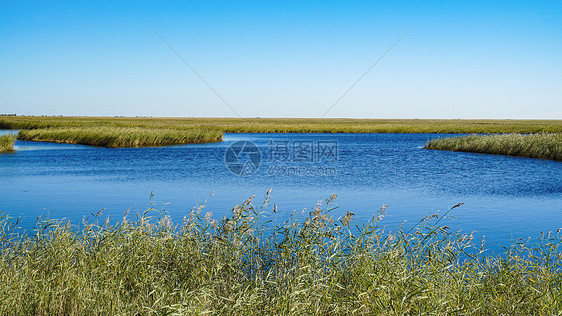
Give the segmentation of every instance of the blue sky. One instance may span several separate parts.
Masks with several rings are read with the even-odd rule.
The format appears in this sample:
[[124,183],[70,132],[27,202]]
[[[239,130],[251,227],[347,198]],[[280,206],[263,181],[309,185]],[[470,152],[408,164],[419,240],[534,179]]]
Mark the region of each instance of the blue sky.
[[0,112],[39,115],[123,115],[232,117],[236,115],[150,30],[155,29],[242,117],[319,117],[412,25],[411,31],[325,116],[363,118],[562,118],[562,1],[210,1],[2,1],[0,6]]

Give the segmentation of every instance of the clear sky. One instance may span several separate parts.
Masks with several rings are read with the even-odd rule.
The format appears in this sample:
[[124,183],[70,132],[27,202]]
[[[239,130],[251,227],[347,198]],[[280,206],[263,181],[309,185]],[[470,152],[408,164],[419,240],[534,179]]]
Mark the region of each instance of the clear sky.
[[47,115],[203,116],[234,117],[234,113],[152,32],[152,27],[243,117],[321,117],[365,71],[412,26],[411,30],[325,117],[383,118],[562,118],[562,1],[211,1],[18,1],[0,0],[0,113]]

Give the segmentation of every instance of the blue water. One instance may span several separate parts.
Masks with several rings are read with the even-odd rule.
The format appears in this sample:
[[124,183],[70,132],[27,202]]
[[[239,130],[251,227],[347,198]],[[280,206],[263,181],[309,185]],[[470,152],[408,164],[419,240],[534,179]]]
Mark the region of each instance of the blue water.
[[[223,142],[153,148],[128,148],[112,149],[78,145],[16,141],[16,153],[0,154],[0,208],[12,216],[22,216],[24,227],[31,227],[39,215],[78,221],[103,209],[102,214],[118,221],[127,209],[143,211],[150,201],[171,215],[174,220],[180,220],[193,207],[202,203],[206,205],[205,212],[212,212],[215,218],[220,218],[226,211],[254,194],[260,203],[268,189],[272,187],[272,200],[284,215],[310,208],[333,193],[338,195],[336,203],[341,207],[333,212],[336,217],[350,210],[356,214],[356,222],[366,222],[383,204],[389,204],[388,215],[382,222],[391,231],[403,223],[407,227],[432,212],[445,212],[449,207],[461,202],[465,203],[450,214],[456,218],[445,221],[448,226],[468,232],[476,231],[477,237],[485,235],[489,248],[507,245],[518,238],[538,237],[541,232],[555,231],[562,226],[562,163],[546,160],[479,154],[426,150],[422,148],[427,139],[452,135],[408,134],[226,134]],[[224,162],[227,147],[238,141],[250,141],[258,147],[262,155],[258,169],[252,175],[240,176],[232,173]],[[317,151],[320,143],[326,145],[337,153],[320,158]]]

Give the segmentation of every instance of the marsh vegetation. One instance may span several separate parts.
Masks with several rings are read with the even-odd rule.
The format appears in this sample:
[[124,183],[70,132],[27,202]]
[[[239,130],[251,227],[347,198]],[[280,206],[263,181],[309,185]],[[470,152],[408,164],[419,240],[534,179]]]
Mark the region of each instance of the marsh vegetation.
[[16,137],[15,135],[0,135],[0,152],[9,152],[14,151],[14,145]]
[[[281,119],[259,118],[240,119],[234,118],[163,118],[101,117],[29,117],[14,116],[0,118],[0,128],[26,130],[17,137],[27,140],[69,142],[91,145],[120,147],[151,146],[215,141],[220,140],[218,135],[224,133],[532,133],[545,132],[558,133],[562,132],[562,121],[532,120],[415,120],[349,119]],[[115,138],[117,133],[123,133],[127,135],[124,140]],[[27,130],[38,130],[32,133]],[[64,131],[56,131],[56,129],[64,129]]]
[[430,149],[480,153],[497,154],[526,157],[558,160],[562,160],[562,134],[558,133],[542,133],[538,134],[530,134],[526,135],[522,134],[486,135],[471,135],[467,136],[433,139],[426,144],[425,148]]
[[426,119],[422,120],[414,119],[341,119],[267,118],[157,118],[135,117],[93,117],[14,116],[0,118],[0,128],[9,129],[26,129],[64,127],[98,127],[102,126],[123,127],[158,128],[184,129],[188,128],[206,128],[231,133],[385,133],[526,133],[549,132],[562,132],[562,121],[558,120],[436,120]]
[[4,216],[0,224],[0,314],[65,315],[96,314],[296,314],[522,314],[559,314],[562,309],[560,234],[544,234],[535,248],[518,240],[500,257],[486,257],[484,241],[474,241],[472,234],[451,231],[445,224],[446,214],[434,214],[422,219],[412,230],[384,231],[381,221],[385,214],[384,206],[369,222],[359,226],[354,224],[352,212],[337,218],[332,217],[334,195],[305,215],[299,212],[281,219],[282,209],[270,206],[266,195],[265,202],[254,206],[251,198],[217,221],[201,207],[195,208],[176,226],[166,215],[151,209],[113,224],[98,214],[76,227],[69,222],[44,219],[38,222],[35,230],[25,235],[17,232],[17,222]]
[[21,130],[18,135],[18,139],[32,141],[42,141],[62,143],[83,144],[108,147],[136,147],[159,146],[179,144],[200,143],[218,142],[222,140],[223,133],[219,131],[214,131],[206,129],[177,129],[155,128],[125,127],[117,127],[103,126],[101,127],[81,127],[59,128],[45,128],[26,130]]

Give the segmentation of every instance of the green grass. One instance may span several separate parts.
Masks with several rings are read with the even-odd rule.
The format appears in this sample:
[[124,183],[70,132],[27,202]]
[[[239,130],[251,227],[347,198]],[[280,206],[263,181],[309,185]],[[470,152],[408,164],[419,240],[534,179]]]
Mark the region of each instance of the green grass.
[[468,136],[434,139],[430,141],[426,144],[425,148],[430,149],[469,152],[507,155],[536,158],[552,159],[562,161],[562,134],[545,133],[539,134],[531,134],[527,135],[517,134],[495,135],[472,135]]
[[[150,146],[217,141],[217,135],[224,133],[537,133],[541,132],[562,133],[562,121],[558,120],[418,120],[364,119],[286,119],[252,118],[245,119],[231,118],[147,118],[117,117],[40,117],[13,116],[0,118],[0,129],[20,129],[24,130],[18,137],[23,140],[29,140],[32,134],[34,140],[78,143],[92,145],[120,147]],[[115,131],[125,132],[129,136],[124,140],[103,142],[103,139],[117,137]],[[190,136],[184,136],[187,134],[196,135],[194,141],[189,140]],[[54,131],[57,129],[65,129],[65,133]],[[28,130],[42,130],[33,133]],[[147,141],[148,137],[157,141]]]
[[0,135],[0,153],[3,152],[10,152],[14,151],[14,144],[16,137],[15,135]]
[[195,143],[204,143],[221,141],[223,133],[218,131],[213,131],[205,129],[186,129],[182,130],[158,128],[120,127],[105,127],[82,127],[60,128],[47,128],[27,130],[21,130],[18,135],[18,139],[32,141],[41,141],[91,145],[109,147],[140,147]]
[[379,221],[385,212],[384,208],[367,224],[355,227],[352,212],[338,218],[331,217],[332,197],[306,215],[294,214],[288,218],[272,210],[267,201],[255,207],[250,200],[236,207],[221,220],[214,220],[210,213],[204,214],[201,207],[194,209],[176,227],[166,215],[149,218],[155,211],[149,210],[132,220],[125,219],[114,224],[97,217],[77,227],[66,221],[41,220],[34,231],[26,235],[17,234],[13,220],[0,220],[0,314],[50,315],[117,314],[165,315],[188,314],[234,314],[238,315],[369,314],[400,315],[405,314],[550,315],[562,312],[560,235],[544,235],[537,247],[532,248],[520,242],[513,244],[502,257],[486,257],[479,241],[473,246],[472,235],[451,232],[441,221],[447,214],[426,217],[413,230],[384,233]]
[[558,120],[426,120],[408,119],[404,120],[382,119],[288,119],[266,118],[154,118],[118,117],[44,117],[15,116],[0,118],[0,128],[9,129],[29,129],[53,127],[98,127],[102,126],[180,129],[204,128],[226,132],[237,133],[253,132],[260,133],[299,132],[322,133],[482,133],[525,133],[548,132],[562,132],[562,121]]

